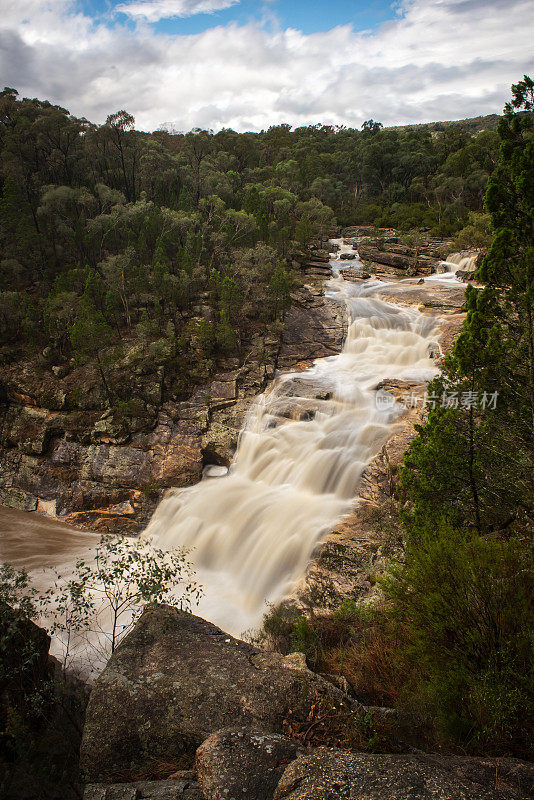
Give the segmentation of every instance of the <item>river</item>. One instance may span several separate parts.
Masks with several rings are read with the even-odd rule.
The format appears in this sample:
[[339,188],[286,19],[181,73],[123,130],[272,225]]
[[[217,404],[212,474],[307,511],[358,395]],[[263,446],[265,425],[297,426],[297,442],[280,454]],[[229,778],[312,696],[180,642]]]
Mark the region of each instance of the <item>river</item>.
[[[279,375],[264,394],[259,396],[250,409],[229,474],[204,478],[197,486],[167,492],[142,536],[161,549],[187,547],[205,593],[196,612],[236,636],[259,626],[267,606],[286,595],[302,575],[319,542],[341,517],[355,508],[361,474],[392,433],[403,410],[387,393],[375,391],[378,383],[384,379],[427,380],[435,375],[436,318],[380,299],[380,292],[400,285],[376,280],[353,282],[342,279],[342,268],[360,266],[357,260],[339,261],[339,253],[353,250],[341,240],[336,243],[341,250],[331,260],[333,276],[324,289],[328,297],[345,308],[348,321],[347,337],[340,355],[319,359],[306,371]],[[46,580],[42,568],[49,565],[69,574],[76,559],[89,553],[96,535],[70,529],[57,521],[3,509],[0,514],[0,559],[30,570],[39,589]],[[459,259],[448,265],[451,272],[425,279],[452,283]]]
[[[349,328],[341,354],[317,360],[308,371],[280,375],[250,409],[229,474],[204,481],[194,487],[169,492],[160,504],[143,535],[163,549],[178,547],[192,548],[198,577],[205,590],[198,612],[235,636],[259,626],[267,604],[279,601],[302,575],[318,543],[340,518],[354,508],[362,472],[390,436],[403,409],[389,397],[376,392],[377,383],[386,378],[421,381],[432,378],[437,371],[432,355],[436,349],[436,318],[380,300],[380,292],[393,285],[375,280],[349,282],[339,274],[343,266],[354,268],[358,261],[341,261],[337,256],[332,262],[334,275],[325,288],[328,298],[346,308]],[[343,244],[340,252],[352,251],[352,247]]]

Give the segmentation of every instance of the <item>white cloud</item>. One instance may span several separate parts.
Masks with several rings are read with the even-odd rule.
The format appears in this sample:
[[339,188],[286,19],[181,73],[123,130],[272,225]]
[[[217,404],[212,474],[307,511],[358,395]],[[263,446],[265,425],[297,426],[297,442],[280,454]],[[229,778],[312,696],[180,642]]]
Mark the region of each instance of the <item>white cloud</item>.
[[0,19],[0,71],[6,84],[17,88],[23,95],[42,97],[65,106],[73,113],[99,122],[120,107],[135,115],[138,127],[151,131],[166,120],[182,131],[195,127],[259,129],[283,122],[299,125],[316,123],[358,125],[371,117],[387,124],[467,117],[500,111],[510,92],[511,83],[534,70],[533,41],[534,0],[404,0],[403,14],[370,33],[359,33],[348,25],[308,35],[293,29],[282,30],[257,24],[216,26],[198,34],[184,36],[156,34],[144,21],[133,29],[116,21],[112,26],[98,25],[77,11],[74,0],[31,0],[23,14],[15,1]]
[[211,14],[217,11],[225,9],[237,4],[240,0],[134,0],[116,6],[115,11],[122,13],[134,19],[138,19],[153,23],[163,19],[188,17],[198,14]]

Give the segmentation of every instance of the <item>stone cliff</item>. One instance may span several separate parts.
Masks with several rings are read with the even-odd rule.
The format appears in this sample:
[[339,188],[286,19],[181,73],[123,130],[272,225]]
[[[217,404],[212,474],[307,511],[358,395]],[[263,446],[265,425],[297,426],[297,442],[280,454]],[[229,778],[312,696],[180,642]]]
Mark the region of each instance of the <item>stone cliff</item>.
[[[253,398],[263,390],[277,370],[299,369],[309,365],[314,358],[334,354],[340,351],[344,335],[342,312],[324,298],[322,290],[312,283],[295,292],[281,337],[254,335],[243,361],[228,359],[208,381],[199,385],[185,401],[165,400],[163,370],[147,375],[140,369],[141,392],[144,398],[137,411],[95,410],[94,395],[98,390],[91,375],[80,368],[64,375],[35,361],[10,365],[2,383],[0,437],[0,503],[27,511],[39,510],[60,517],[75,525],[96,530],[134,532],[145,526],[164,488],[186,486],[199,481],[205,464],[229,465],[247,411]],[[131,367],[135,368],[135,354],[130,354]]]

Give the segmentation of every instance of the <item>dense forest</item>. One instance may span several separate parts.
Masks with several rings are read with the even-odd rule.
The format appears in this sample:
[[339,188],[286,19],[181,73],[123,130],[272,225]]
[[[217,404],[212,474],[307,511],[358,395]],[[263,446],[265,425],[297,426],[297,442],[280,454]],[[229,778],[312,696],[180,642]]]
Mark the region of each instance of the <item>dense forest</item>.
[[[483,191],[497,160],[498,133],[484,129],[485,117],[474,121],[476,133],[463,124],[411,129],[385,129],[371,119],[359,130],[318,126],[297,128],[281,125],[260,133],[194,131],[182,134],[162,130],[149,134],[136,131],[134,118],[123,110],[110,115],[102,126],[73,117],[64,109],[36,99],[19,99],[15,90],[6,88],[0,96],[0,250],[1,254],[0,331],[3,358],[20,357],[21,344],[31,353],[38,350],[59,370],[68,370],[68,363],[96,362],[108,403],[126,402],[129,382],[113,377],[123,358],[125,340],[139,342],[151,363],[170,365],[169,395],[181,397],[219,357],[240,354],[252,328],[276,327],[290,301],[290,292],[299,278],[292,265],[299,252],[326,238],[337,226],[362,223],[408,230],[418,226],[441,235],[459,235],[460,246],[487,244],[489,221],[482,208]],[[189,322],[200,307],[202,322]]]

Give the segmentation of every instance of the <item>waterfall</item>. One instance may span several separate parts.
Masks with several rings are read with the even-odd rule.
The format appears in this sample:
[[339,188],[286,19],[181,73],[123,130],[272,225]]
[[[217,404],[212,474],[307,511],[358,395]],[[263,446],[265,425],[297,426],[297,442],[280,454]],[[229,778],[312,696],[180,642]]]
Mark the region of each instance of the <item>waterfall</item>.
[[440,262],[440,266],[443,271],[426,277],[424,282],[459,283],[456,274],[459,271],[471,271],[475,269],[478,256],[478,252],[472,253],[463,252],[450,253],[445,260]]
[[459,252],[448,255],[444,264],[450,265],[450,272],[455,272],[459,270],[471,271],[475,269],[478,256],[478,253],[471,253]]
[[316,546],[337,521],[354,507],[362,472],[390,436],[402,409],[388,394],[388,402],[377,402],[376,385],[384,378],[426,380],[437,374],[434,362],[429,356],[435,346],[432,337],[435,322],[414,310],[395,306],[380,299],[379,291],[389,285],[374,280],[359,284],[343,281],[338,269],[355,263],[339,261],[339,253],[353,249],[347,245],[332,257],[333,277],[327,285],[327,297],[345,307],[349,321],[346,341],[340,355],[319,359],[305,372],[279,375],[268,390],[257,399],[249,411],[228,475],[216,477],[208,470],[203,480],[194,487],[168,491],[143,534],[160,548],[188,547],[205,593],[197,612],[236,636],[260,624],[267,603],[279,601],[302,576]]

